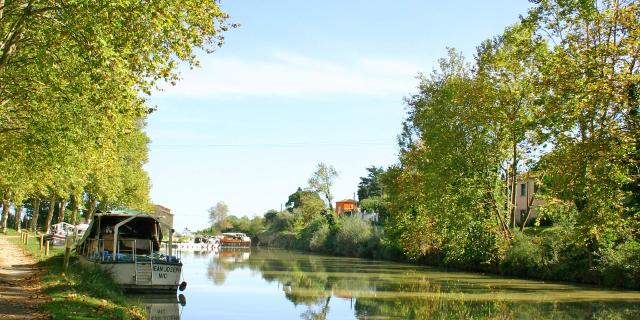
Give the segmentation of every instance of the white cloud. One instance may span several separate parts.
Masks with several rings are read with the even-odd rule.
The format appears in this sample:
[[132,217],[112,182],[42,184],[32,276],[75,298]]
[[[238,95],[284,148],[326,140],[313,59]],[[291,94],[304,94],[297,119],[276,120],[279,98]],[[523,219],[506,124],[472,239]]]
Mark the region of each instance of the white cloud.
[[196,96],[200,97],[217,96],[294,96],[317,95],[350,95],[371,96],[404,95],[414,90],[417,83],[415,77],[421,69],[418,65],[403,60],[385,59],[366,57],[353,59],[339,63],[334,61],[293,54],[285,52],[276,52],[261,59],[252,60],[215,56],[207,57],[202,63],[202,67],[184,71],[182,80],[175,86],[168,86],[161,96]]

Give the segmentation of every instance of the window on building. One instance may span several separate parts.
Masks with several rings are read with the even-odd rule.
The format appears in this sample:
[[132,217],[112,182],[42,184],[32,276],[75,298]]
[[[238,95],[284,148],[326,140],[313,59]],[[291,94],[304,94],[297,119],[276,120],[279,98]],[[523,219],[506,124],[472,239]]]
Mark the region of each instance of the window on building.
[[526,184],[524,183],[523,182],[520,186],[520,196],[525,196],[526,194]]

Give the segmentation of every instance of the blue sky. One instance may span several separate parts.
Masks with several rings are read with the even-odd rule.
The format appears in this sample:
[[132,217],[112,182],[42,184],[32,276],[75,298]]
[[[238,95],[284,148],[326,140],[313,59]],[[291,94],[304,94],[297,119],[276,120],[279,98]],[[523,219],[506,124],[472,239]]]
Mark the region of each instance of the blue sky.
[[219,201],[225,201],[234,215],[260,216],[269,209],[278,209],[299,186],[304,188],[317,163],[324,162],[334,166],[340,174],[333,188],[335,200],[351,198],[368,166],[387,166],[397,161],[396,139],[405,113],[403,98],[416,91],[418,72],[429,73],[449,47],[457,48],[470,58],[482,40],[499,34],[531,5],[525,0],[467,1],[281,1],[224,1],[221,5],[241,27],[226,33],[226,44],[213,54],[199,54],[201,68],[182,68],[183,80],[176,85],[153,95],[149,101],[159,109],[149,117],[147,131],[152,141],[147,169],[152,181],[151,200],[172,209],[177,230],[203,228],[208,224],[207,209]]

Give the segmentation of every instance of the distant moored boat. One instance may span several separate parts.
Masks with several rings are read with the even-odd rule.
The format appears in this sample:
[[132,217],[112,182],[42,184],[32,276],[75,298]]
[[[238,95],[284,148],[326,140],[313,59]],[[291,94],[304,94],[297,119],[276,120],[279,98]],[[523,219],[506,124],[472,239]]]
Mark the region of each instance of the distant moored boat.
[[50,240],[52,245],[57,246],[62,246],[65,244],[65,240],[67,236],[74,236],[74,238],[80,238],[83,236],[89,225],[87,224],[81,224],[75,225],[65,222],[61,222],[51,225],[51,230],[49,234],[45,235],[46,240]]
[[247,234],[241,233],[235,233],[232,232],[228,233],[223,233],[219,237],[220,247],[251,247],[251,238],[246,235]]

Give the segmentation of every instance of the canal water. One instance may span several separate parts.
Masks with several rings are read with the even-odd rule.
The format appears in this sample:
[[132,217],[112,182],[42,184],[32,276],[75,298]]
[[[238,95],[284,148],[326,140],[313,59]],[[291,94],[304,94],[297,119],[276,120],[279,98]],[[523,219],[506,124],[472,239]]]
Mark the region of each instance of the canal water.
[[292,251],[273,249],[238,249],[207,253],[183,253],[183,276],[189,287],[178,297],[145,297],[142,301],[146,306],[151,320],[183,319],[369,319],[640,319],[640,292],[607,290],[584,286],[506,278],[472,273],[448,272],[431,268],[390,262],[316,255]]

